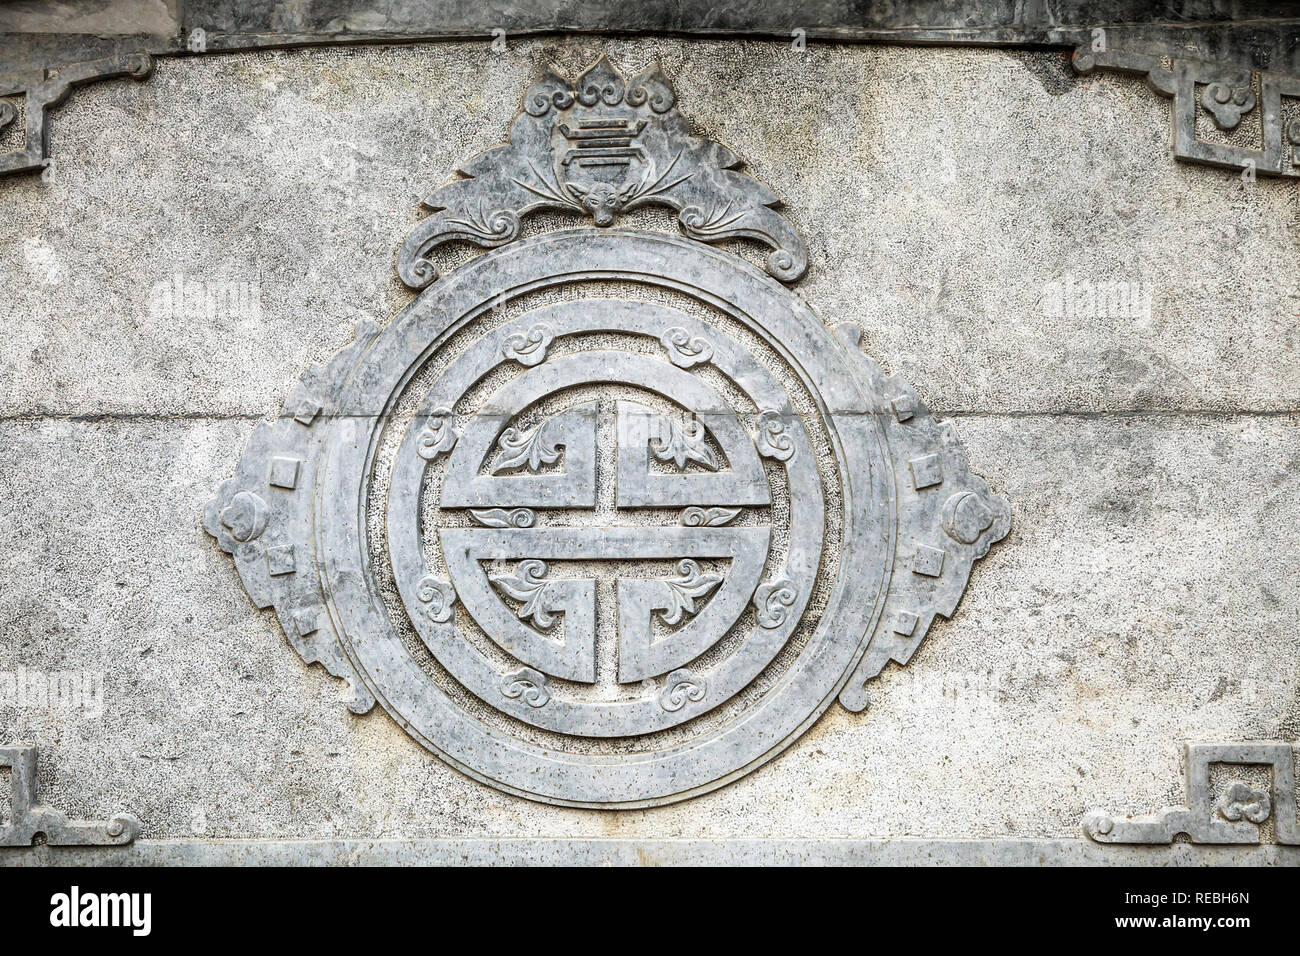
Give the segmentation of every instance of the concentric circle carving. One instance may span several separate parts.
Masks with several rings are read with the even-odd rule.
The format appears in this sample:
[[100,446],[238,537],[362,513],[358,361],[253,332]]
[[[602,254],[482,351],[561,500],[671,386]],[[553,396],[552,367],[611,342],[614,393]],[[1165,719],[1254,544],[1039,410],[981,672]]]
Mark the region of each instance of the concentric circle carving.
[[[354,711],[377,701],[419,742],[465,772],[506,791],[555,803],[609,807],[656,804],[700,793],[758,765],[783,749],[842,693],[853,710],[862,685],[887,660],[908,657],[936,612],[950,613],[974,559],[1006,530],[1006,505],[967,473],[959,454],[903,385],[884,379],[845,337],[833,335],[791,291],[733,256],[683,239],[628,231],[580,229],[538,236],[485,253],[437,282],[383,332],[367,330],[333,363],[306,378],[280,420],[254,436],[238,476],[209,504],[209,528],[233,555],[255,601],[275,606],[296,649],[352,683]],[[248,496],[265,499],[264,532],[243,538]]]

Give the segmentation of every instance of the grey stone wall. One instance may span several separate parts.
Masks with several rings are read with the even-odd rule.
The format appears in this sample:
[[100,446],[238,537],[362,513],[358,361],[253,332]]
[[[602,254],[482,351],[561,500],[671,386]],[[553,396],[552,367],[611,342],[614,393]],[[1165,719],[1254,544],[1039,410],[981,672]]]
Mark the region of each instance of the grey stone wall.
[[[1089,806],[1142,812],[1181,800],[1178,757],[1183,741],[1300,737],[1300,513],[1300,287],[1296,185],[1173,163],[1167,143],[1168,106],[1134,78],[1074,75],[1059,53],[816,45],[796,54],[785,43],[573,40],[513,42],[503,55],[480,43],[261,52],[159,62],[151,80],[85,88],[53,118],[57,162],[50,175],[0,183],[1,314],[7,318],[0,387],[0,670],[103,672],[102,716],[29,708],[0,710],[0,737],[42,747],[42,799],[72,814],[97,818],[122,805],[140,816],[144,838],[227,837],[1074,837]],[[385,322],[413,297],[392,272],[393,252],[420,215],[418,201],[472,154],[501,142],[523,92],[547,57],[574,75],[602,49],[634,69],[659,55],[696,127],[733,148],[781,197],[810,247],[811,266],[797,290],[828,322],[859,321],[867,353],[911,381],[937,413],[955,419],[975,470],[1013,503],[1012,533],[979,564],[954,620],[938,622],[907,669],[887,669],[860,716],[834,708],[779,759],[719,791],[664,809],[607,813],[545,807],[480,786],[420,749],[382,710],[358,719],[341,706],[342,685],[292,654],[272,616],[252,608],[231,565],[200,526],[203,502],[301,374],[348,343],[359,318]],[[1150,297],[1149,315],[1060,315],[1046,301],[1066,283],[1126,282]],[[220,292],[215,316],[188,316],[159,290],[180,276]]]

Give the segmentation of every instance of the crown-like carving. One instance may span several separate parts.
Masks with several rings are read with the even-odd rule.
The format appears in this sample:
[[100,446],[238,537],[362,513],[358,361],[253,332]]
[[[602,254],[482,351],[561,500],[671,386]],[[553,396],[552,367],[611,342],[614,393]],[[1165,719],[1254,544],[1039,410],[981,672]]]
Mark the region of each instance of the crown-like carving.
[[397,267],[401,279],[412,288],[426,288],[438,275],[427,255],[439,244],[462,239],[490,249],[518,238],[522,217],[545,209],[589,215],[597,226],[609,226],[625,211],[652,204],[672,207],[686,236],[706,243],[745,237],[772,247],[766,266],[771,275],[789,283],[801,278],[807,267],[806,246],[791,224],[774,210],[781,200],[761,182],[736,171],[741,159],[721,144],[692,135],[684,117],[675,109],[676,93],[657,63],[627,81],[603,55],[574,82],[548,70],[526,93],[522,110],[512,124],[509,142],[482,153],[458,169],[462,177],[437,189],[422,203],[434,212],[408,235],[399,252]]

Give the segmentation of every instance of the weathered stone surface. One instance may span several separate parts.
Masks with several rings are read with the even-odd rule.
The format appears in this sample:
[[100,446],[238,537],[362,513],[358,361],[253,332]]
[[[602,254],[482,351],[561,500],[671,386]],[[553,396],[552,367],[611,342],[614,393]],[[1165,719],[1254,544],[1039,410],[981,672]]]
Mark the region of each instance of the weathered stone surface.
[[0,793],[6,813],[0,819],[0,847],[28,848],[39,841],[51,846],[83,846],[124,845],[132,842],[139,829],[139,822],[132,814],[118,814],[108,821],[69,821],[65,813],[42,802],[38,794],[37,777],[38,748],[30,746],[0,746],[0,765],[8,779],[8,792]]
[[1028,5],[1001,0],[916,0],[862,4],[838,0],[746,0],[719,5],[708,0],[650,0],[633,4],[612,0],[588,0],[580,5],[561,0],[486,5],[470,0],[355,2],[351,0],[309,0],[292,5],[250,0],[207,0],[182,4],[145,0],[100,0],[62,5],[53,10],[38,0],[11,0],[0,13],[0,68],[34,62],[45,67],[106,54],[108,45],[128,38],[148,52],[215,51],[308,43],[340,43],[405,39],[514,37],[562,31],[632,33],[852,39],[875,42],[1075,45],[1095,40],[1094,28],[1103,25],[1113,47],[1162,55],[1207,54],[1235,65],[1274,70],[1296,69],[1295,22],[1263,4],[1182,3],[1141,5],[1117,0],[1059,0],[1051,4]]
[[928,840],[908,838],[879,840],[659,839],[469,839],[415,840],[207,841],[146,841],[124,850],[41,848],[10,854],[5,861],[14,866],[72,865],[119,866],[199,865],[204,866],[292,865],[369,866],[842,866],[1049,866],[1116,865],[1199,867],[1253,866],[1293,866],[1300,862],[1300,849],[1283,846],[1225,847],[1106,847],[1080,840]]
[[[1180,800],[1178,755],[1185,740],[1296,740],[1300,727],[1295,623],[1300,603],[1294,533],[1300,476],[1295,186],[1171,164],[1164,135],[1168,106],[1128,76],[1075,77],[1055,54],[814,46],[799,56],[784,43],[610,42],[611,56],[639,68],[659,49],[698,133],[722,140],[789,204],[783,211],[809,241],[809,270],[798,291],[828,320],[861,323],[864,352],[911,381],[936,412],[952,414],[975,471],[1016,504],[1012,533],[981,565],[954,623],[937,622],[908,669],[891,667],[869,688],[866,718],[833,710],[781,758],[723,791],[678,806],[608,815],[533,805],[486,789],[431,759],[386,717],[350,715],[337,682],[295,658],[270,613],[254,611],[198,516],[260,420],[275,415],[298,377],[351,342],[358,318],[387,323],[412,297],[392,271],[394,249],[418,221],[417,202],[467,155],[501,142],[515,104],[547,55],[573,73],[600,47],[587,39],[519,42],[499,56],[482,44],[245,54],[160,65],[149,83],[88,87],[52,121],[71,145],[50,177],[0,183],[0,247],[11,265],[0,308],[10,319],[0,386],[0,545],[8,556],[0,590],[0,669],[103,669],[105,716],[86,722],[36,710],[0,710],[0,737],[43,746],[42,799],[73,817],[99,819],[121,805],[141,818],[144,837],[723,837],[1076,837],[1086,809],[1140,814]],[[1044,298],[1070,283],[1125,282],[1150,295],[1151,314],[1044,314]],[[163,292],[179,272],[221,301],[213,316],[191,317]],[[647,213],[629,226],[676,231],[671,217]],[[539,232],[575,224],[555,216]]]
[[[1287,183],[1243,183],[1217,170],[1174,165],[1165,140],[1168,106],[1132,77],[1075,77],[1063,57],[990,51],[816,46],[798,55],[783,43],[657,42],[696,127],[732,147],[788,204],[787,214],[810,243],[811,266],[800,291],[830,321],[857,319],[866,329],[865,350],[914,383],[938,410],[1293,409],[1300,398],[1294,319],[1300,299],[1294,265],[1297,206]],[[516,42],[502,55],[483,44],[262,53],[183,62],[163,60],[145,85],[113,83],[83,89],[52,121],[67,150],[50,181],[18,178],[0,187],[0,247],[17,271],[0,292],[0,311],[15,318],[0,386],[4,413],[268,415],[299,374],[345,344],[359,315],[386,322],[411,296],[391,273],[394,251],[415,221],[418,198],[448,178],[460,159],[501,142],[515,106],[547,55],[575,73],[591,60],[597,41]],[[1071,277],[1078,282],[1128,282],[1150,292],[1151,316],[1043,316],[1044,289]],[[220,308],[214,321],[174,321],[149,308],[154,289],[179,273],[213,287],[229,279],[236,303],[256,283],[258,308]],[[646,44],[609,42],[610,54],[636,67],[653,55]]]
[[1086,809],[1142,812],[1178,801],[1179,749],[1186,739],[1295,739],[1300,713],[1294,620],[1300,605],[1300,561],[1292,545],[1300,487],[1300,424],[1294,417],[1141,416],[961,416],[960,427],[973,467],[1017,504],[1012,533],[985,558],[953,623],[938,622],[908,668],[889,668],[870,689],[866,716],[833,710],[776,762],[715,793],[671,807],[610,815],[540,806],[490,790],[431,758],[382,713],[359,718],[346,711],[339,683],[290,654],[275,619],[252,609],[225,556],[209,543],[195,516],[253,427],[242,421],[8,422],[0,432],[0,547],[12,557],[0,603],[7,641],[0,651],[0,670],[86,667],[105,671],[104,719],[84,722],[34,710],[0,712],[4,733],[58,752],[42,779],[42,798],[74,817],[94,817],[120,805],[140,817],[143,837],[503,836],[1076,837]]

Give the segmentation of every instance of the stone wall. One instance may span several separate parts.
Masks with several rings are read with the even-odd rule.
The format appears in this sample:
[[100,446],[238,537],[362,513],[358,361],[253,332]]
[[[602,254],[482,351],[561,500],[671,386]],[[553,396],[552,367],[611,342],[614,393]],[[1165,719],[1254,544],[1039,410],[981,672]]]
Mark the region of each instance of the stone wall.
[[[54,169],[0,183],[1,314],[8,318],[0,381],[0,671],[103,672],[103,714],[0,708],[0,738],[40,745],[42,799],[72,815],[99,818],[120,805],[140,817],[143,838],[442,837],[1074,837],[1088,807],[1145,812],[1182,800],[1178,753],[1184,741],[1300,737],[1300,418],[1296,185],[1173,162],[1167,142],[1168,106],[1135,78],[1075,75],[1060,53],[831,45],[590,39],[513,41],[503,54],[480,42],[298,50],[159,60],[153,78],[88,86],[53,117]],[[798,292],[828,322],[858,321],[867,352],[957,425],[975,471],[1012,502],[1012,531],[977,567],[954,619],[937,622],[908,668],[890,667],[872,687],[867,713],[832,710],[778,759],[719,791],[663,809],[605,812],[547,807],[485,788],[424,751],[381,709],[357,718],[342,705],[342,685],[294,656],[272,615],[253,609],[228,559],[201,528],[203,503],[302,373],[346,345],[361,318],[384,324],[414,297],[393,273],[393,252],[422,213],[417,203],[468,157],[503,140],[521,96],[548,58],[573,76],[602,50],[634,69],[659,56],[697,130],[729,145],[783,198],[812,258]],[[1058,308],[1059,295],[1102,283],[1129,303]],[[633,225],[673,229],[672,220],[647,214]],[[168,293],[178,281],[211,299]]]

